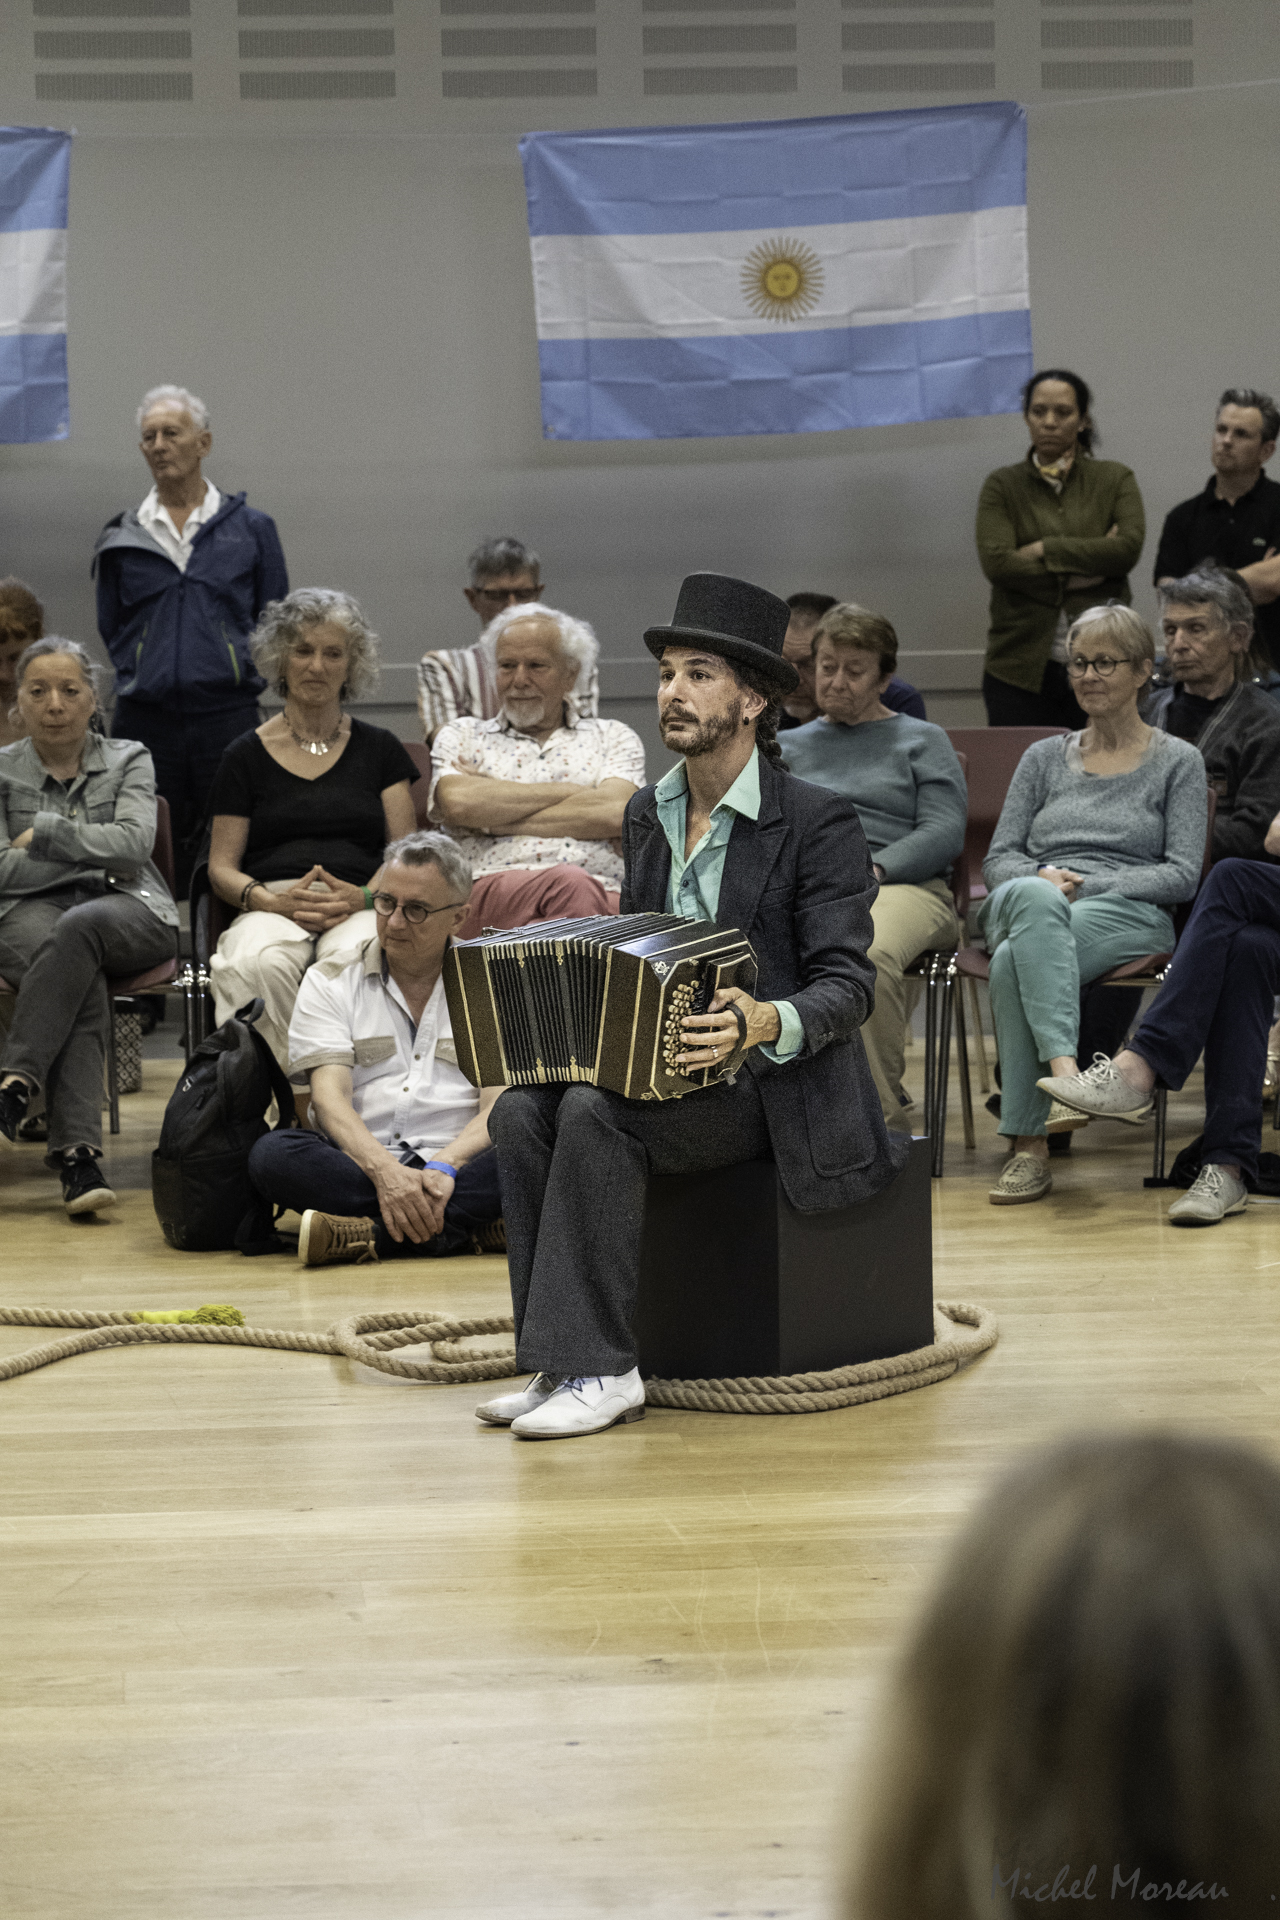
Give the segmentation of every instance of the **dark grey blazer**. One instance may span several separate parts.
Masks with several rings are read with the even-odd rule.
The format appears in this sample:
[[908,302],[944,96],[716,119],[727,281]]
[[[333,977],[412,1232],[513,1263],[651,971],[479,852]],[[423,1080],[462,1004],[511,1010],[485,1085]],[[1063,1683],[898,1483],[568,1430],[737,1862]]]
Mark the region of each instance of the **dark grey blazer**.
[[[792,1000],[804,1026],[805,1046],[782,1066],[753,1049],[747,1063],[759,1086],[776,1163],[789,1201],[801,1212],[829,1211],[865,1200],[888,1184],[905,1163],[910,1145],[886,1130],[859,1031],[874,1005],[875,970],[867,955],[872,939],[871,905],[877,892],[867,843],[852,801],[782,771],[760,757],[761,809],[756,822],[738,816],[726,852],[717,921],[745,932],[759,960],[758,998]],[[625,872],[620,907],[621,912],[665,912],[671,855],[650,785],[628,802],[623,829]]]

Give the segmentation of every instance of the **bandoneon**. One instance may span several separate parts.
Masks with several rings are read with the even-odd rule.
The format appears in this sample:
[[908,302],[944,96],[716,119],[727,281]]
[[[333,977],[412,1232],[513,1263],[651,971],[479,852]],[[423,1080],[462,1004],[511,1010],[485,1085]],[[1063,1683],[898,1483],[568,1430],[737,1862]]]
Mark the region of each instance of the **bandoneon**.
[[687,1072],[674,1064],[686,1044],[680,1030],[684,1018],[705,1011],[718,988],[734,986],[753,995],[758,971],[753,950],[739,930],[670,915],[639,914],[549,921],[485,934],[447,949],[443,974],[459,1068],[477,1086],[587,1082],[633,1099],[668,1100],[729,1077],[737,1059]]

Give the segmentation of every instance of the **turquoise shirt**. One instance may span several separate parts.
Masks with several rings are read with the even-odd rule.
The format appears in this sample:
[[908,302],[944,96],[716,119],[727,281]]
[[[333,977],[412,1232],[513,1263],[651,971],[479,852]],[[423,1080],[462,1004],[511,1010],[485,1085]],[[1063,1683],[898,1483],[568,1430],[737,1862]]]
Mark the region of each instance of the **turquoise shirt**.
[[[693,919],[716,921],[726,855],[736,815],[756,821],[760,808],[759,754],[757,750],[711,813],[710,827],[685,860],[688,786],[684,761],[672,769],[655,786],[655,807],[670,847],[671,864],[665,911]],[[778,1064],[791,1059],[804,1045],[803,1023],[793,1004],[786,999],[774,1001],[782,1025],[778,1040],[759,1049]]]

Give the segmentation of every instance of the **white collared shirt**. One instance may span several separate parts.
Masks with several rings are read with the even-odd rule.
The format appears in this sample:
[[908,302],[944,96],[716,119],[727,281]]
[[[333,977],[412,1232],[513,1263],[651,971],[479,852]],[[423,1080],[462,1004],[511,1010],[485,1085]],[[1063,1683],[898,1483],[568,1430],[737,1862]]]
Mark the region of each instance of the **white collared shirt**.
[[166,507],[160,504],[157,490],[154,486],[138,508],[138,521],[182,572],[186,571],[196,533],[218,512],[222,497],[212,482],[206,480],[204,500],[189,513],[180,532]]
[[[623,722],[578,715],[569,708],[565,723],[542,743],[514,728],[503,715],[488,721],[463,716],[441,728],[433,743],[429,814],[436,821],[435,791],[442,776],[478,772],[501,779],[534,783],[564,781],[594,788],[606,779],[623,778],[638,788],[644,784],[644,747],[638,735]],[[565,864],[575,864],[613,889],[621,886],[624,862],[610,841],[489,833],[455,826],[447,829],[468,859],[476,878],[497,872]]]
[[405,999],[383,966],[382,950],[375,934],[356,961],[338,965],[319,961],[304,974],[289,1028],[289,1075],[294,1084],[307,1086],[311,1069],[330,1063],[352,1068],[353,1110],[377,1140],[400,1159],[409,1151],[426,1159],[453,1141],[478,1111],[479,1093],[459,1070],[442,979],[438,981],[415,1032]]

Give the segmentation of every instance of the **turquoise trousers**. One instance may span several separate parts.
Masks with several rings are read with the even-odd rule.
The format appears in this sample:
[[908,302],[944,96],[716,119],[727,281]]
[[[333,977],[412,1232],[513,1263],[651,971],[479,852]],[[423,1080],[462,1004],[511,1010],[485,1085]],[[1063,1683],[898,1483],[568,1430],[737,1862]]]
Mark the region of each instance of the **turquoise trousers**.
[[1043,1136],[1051,1100],[1035,1084],[1053,1058],[1077,1054],[1080,988],[1119,964],[1174,947],[1174,925],[1167,909],[1109,894],[1068,903],[1062,892],[1040,877],[1027,877],[1005,882],[992,893],[978,916],[991,953],[990,993],[1001,1071],[1001,1136]]

